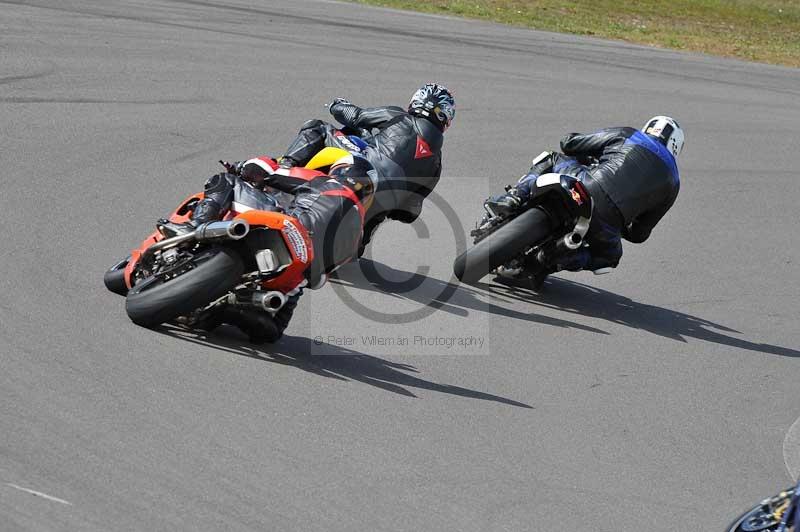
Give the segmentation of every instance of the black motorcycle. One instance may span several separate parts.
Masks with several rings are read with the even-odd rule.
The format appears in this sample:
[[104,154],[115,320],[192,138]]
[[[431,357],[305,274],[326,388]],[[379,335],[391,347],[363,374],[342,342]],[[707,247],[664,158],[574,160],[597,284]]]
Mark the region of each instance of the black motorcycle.
[[591,221],[593,203],[590,194],[579,180],[570,176],[551,173],[538,176],[526,203],[510,214],[497,214],[488,203],[483,204],[487,214],[471,233],[474,238],[474,246],[457,257],[454,263],[454,273],[461,282],[474,284],[490,272],[513,272],[528,279],[543,278],[560,256],[578,249],[586,244],[584,240]]
[[761,502],[753,508],[740,516],[727,528],[725,532],[791,532],[797,528],[798,520],[798,511],[800,507],[800,483],[794,487],[786,490]]

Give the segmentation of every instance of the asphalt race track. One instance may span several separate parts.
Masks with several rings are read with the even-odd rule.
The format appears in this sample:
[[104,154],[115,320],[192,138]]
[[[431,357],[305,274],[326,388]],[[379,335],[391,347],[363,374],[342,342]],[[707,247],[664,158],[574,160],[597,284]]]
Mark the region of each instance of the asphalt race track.
[[[2,166],[0,284],[0,530],[563,531],[721,530],[737,514],[791,483],[785,436],[798,417],[800,257],[797,232],[800,71],[487,24],[311,0],[136,0],[127,2],[0,0],[0,162]],[[340,95],[362,105],[404,104],[418,85],[433,79],[454,89],[459,112],[445,142],[445,176],[419,224],[382,226],[368,262],[344,269],[334,283],[306,296],[284,340],[272,347],[253,348],[232,328],[204,337],[172,326],[154,332],[134,326],[126,316],[122,299],[104,290],[101,274],[152,230],[154,222],[220,169],[215,161],[281,152],[303,120],[327,117],[323,104]],[[552,277],[542,294],[508,290],[488,277],[477,288],[448,285],[452,260],[485,195],[516,179],[542,149],[556,147],[560,134],[612,125],[635,125],[662,112],[677,117],[687,132],[679,202],[644,246],[627,245],[622,266],[611,275],[573,274]]]

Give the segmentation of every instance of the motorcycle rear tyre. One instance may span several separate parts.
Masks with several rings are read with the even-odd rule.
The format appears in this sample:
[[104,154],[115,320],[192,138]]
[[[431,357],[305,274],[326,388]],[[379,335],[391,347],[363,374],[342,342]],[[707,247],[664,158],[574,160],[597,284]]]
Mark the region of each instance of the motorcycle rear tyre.
[[493,270],[505,264],[523,252],[525,248],[539,243],[548,237],[553,229],[550,216],[543,210],[539,208],[534,208],[524,212],[457,257],[453,267],[455,276],[461,281],[468,284],[474,284]]
[[145,279],[130,289],[126,298],[126,311],[130,319],[138,325],[151,328],[202,307],[226,294],[240,282],[244,267],[241,259],[236,252],[227,248],[216,248],[213,255],[185,273],[165,283],[155,284],[149,279]]

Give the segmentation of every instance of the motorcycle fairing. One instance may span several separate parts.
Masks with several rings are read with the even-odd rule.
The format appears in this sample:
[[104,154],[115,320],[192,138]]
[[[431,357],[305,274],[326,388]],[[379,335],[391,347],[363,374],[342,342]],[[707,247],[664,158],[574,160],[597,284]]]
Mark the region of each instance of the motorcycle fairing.
[[579,180],[571,176],[553,173],[540,175],[536,180],[535,185],[531,191],[529,202],[540,203],[553,196],[558,197],[569,212],[577,218],[574,230],[583,239],[588,231],[593,211],[593,204],[590,194]]
[[340,148],[332,147],[325,147],[316,154],[312,158],[306,165],[305,168],[308,169],[317,170],[322,168],[329,167],[341,159],[352,155],[347,151]]

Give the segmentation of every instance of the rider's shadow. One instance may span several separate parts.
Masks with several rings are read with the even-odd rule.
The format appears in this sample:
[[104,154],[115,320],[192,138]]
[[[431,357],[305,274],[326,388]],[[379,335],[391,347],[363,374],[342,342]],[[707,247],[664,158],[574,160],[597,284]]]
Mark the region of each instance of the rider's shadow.
[[467,285],[451,281],[444,281],[419,273],[406,272],[367,258],[363,258],[356,262],[347,264],[334,273],[329,281],[345,288],[381,293],[389,297],[411,301],[462,317],[467,317],[470,310],[489,313],[494,315],[563,328],[572,328],[599,334],[609,334],[605,331],[573,321],[526,312],[521,312],[502,306],[503,303],[508,303],[517,297],[477,290]]
[[673,340],[685,342],[687,338],[693,338],[717,344],[770,354],[792,357],[800,357],[800,351],[785,347],[762,343],[756,343],[732,335],[741,333],[736,330],[700,317],[656,306],[634,301],[627,297],[594,287],[565,279],[551,276],[546,282],[545,288],[538,293],[521,288],[494,283],[490,284],[482,283],[479,286],[489,292],[507,297],[512,297],[524,302],[577,315],[601,319],[617,324],[646,331]]
[[308,338],[284,335],[277,343],[258,346],[248,343],[244,336],[232,327],[224,326],[210,333],[185,328],[177,325],[165,324],[155,331],[192,343],[267,362],[294,367],[320,376],[342,381],[356,381],[407,397],[418,397],[409,389],[414,388],[481,400],[491,401],[511,406],[532,409],[530,405],[492,394],[458,386],[433,382],[418,376],[418,371],[413,365],[394,362],[353,350],[342,346],[318,345]]
[[[330,281],[363,290],[383,292],[393,297],[411,300],[465,317],[469,309],[491,313],[496,315],[561,327],[570,327],[596,333],[609,334],[602,330],[575,322],[536,314],[517,311],[499,306],[504,302],[522,302],[583,317],[597,318],[682,342],[690,338],[753,351],[800,358],[800,351],[785,347],[753,342],[735,336],[739,331],[703,318],[656,306],[637,302],[623,296],[584,284],[553,276],[549,277],[542,292],[537,292],[494,282],[488,283],[482,282],[473,286],[452,284],[418,273],[405,272],[368,259],[361,259],[360,265],[352,264],[338,271],[338,278]],[[456,288],[446,298],[436,299],[448,287]],[[486,303],[487,297],[493,298],[496,303]]]

